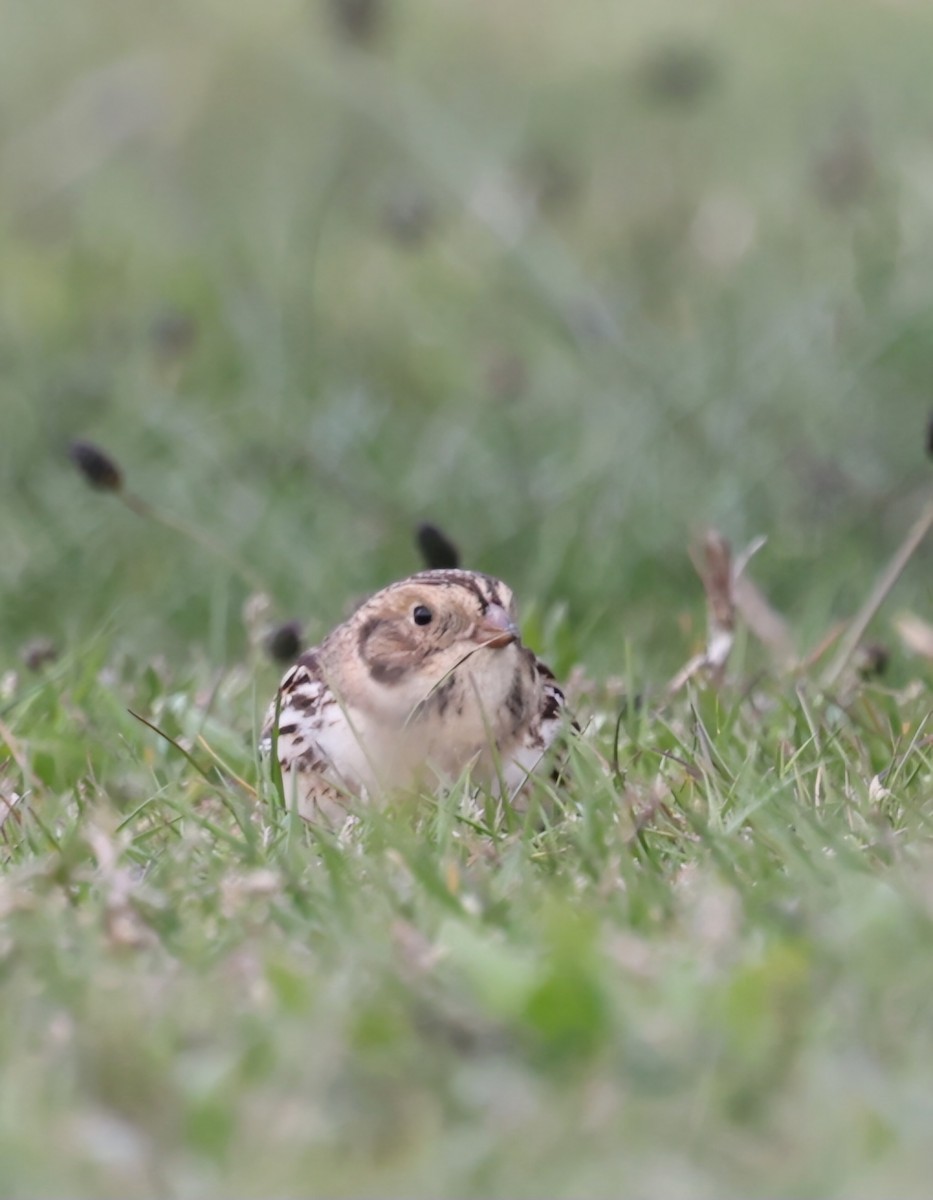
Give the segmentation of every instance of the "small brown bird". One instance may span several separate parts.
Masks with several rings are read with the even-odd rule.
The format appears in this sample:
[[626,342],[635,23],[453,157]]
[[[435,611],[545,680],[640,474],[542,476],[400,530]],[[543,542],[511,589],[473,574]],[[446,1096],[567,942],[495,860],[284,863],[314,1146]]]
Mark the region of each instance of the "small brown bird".
[[423,571],[375,593],[316,647],[304,653],[284,678],[263,727],[263,747],[270,752],[274,740],[286,791],[304,817],[336,823],[354,797],[371,800],[392,789],[441,786],[468,772],[472,781],[514,799],[562,727],[563,694],[552,673],[520,640],[511,589],[491,576],[465,570],[447,569]]

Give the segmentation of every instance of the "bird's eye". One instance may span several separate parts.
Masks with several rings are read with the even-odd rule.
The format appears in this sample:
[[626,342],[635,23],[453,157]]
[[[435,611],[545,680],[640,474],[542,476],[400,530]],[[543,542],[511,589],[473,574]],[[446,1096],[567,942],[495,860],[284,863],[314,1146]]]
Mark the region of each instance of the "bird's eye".
[[427,607],[423,605],[418,605],[413,608],[412,617],[415,623],[420,626],[426,626],[433,620],[433,612]]

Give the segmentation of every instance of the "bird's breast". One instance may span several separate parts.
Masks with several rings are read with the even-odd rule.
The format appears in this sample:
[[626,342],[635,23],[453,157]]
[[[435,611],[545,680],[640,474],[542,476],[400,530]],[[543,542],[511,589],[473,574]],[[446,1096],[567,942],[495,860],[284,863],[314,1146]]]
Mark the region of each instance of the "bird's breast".
[[388,713],[384,704],[377,709],[347,705],[341,727],[331,731],[331,758],[349,787],[382,788],[407,787],[430,782],[431,775],[448,780],[456,779],[471,765],[477,776],[492,776],[498,759],[507,755],[541,704],[531,654],[517,646],[477,652],[469,661],[432,684],[428,682],[403,696],[396,690],[397,707]]

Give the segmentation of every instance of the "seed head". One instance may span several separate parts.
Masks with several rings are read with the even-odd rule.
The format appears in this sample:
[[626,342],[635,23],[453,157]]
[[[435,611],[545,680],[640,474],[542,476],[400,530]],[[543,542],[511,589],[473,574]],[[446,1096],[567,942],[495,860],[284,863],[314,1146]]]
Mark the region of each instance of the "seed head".
[[649,49],[637,69],[637,82],[643,95],[656,103],[688,109],[705,99],[719,81],[721,64],[710,46],[690,40],[666,39]]
[[890,650],[881,643],[869,643],[860,647],[855,659],[855,666],[860,676],[866,680],[882,676],[886,672],[890,659]]
[[418,525],[416,531],[417,544],[428,569],[454,569],[460,566],[460,551],[437,526],[426,522]]
[[90,486],[98,490],[107,491],[119,491],[123,485],[123,473],[114,460],[104,451],[95,444],[81,440],[75,440],[69,445],[68,455],[72,463],[76,466]]
[[302,645],[301,634],[301,625],[296,619],[282,624],[273,629],[266,639],[266,650],[270,657],[277,662],[287,663],[294,662],[301,650]]
[[29,642],[22,648],[21,655],[26,666],[32,671],[39,671],[45,665],[54,661],[57,657],[58,652],[54,644],[48,638],[40,637]]
[[386,16],[384,0],[329,0],[329,6],[333,22],[337,33],[351,43],[366,45],[374,42],[382,30]]

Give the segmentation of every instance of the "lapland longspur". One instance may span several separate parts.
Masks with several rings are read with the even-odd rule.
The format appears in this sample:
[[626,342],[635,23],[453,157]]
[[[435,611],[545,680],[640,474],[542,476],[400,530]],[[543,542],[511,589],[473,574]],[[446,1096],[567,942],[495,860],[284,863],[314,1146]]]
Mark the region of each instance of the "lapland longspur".
[[513,799],[561,729],[564,696],[551,671],[520,641],[512,592],[503,582],[474,571],[447,569],[422,571],[373,595],[316,647],[304,653],[285,676],[266,719],[262,742],[268,752],[275,743],[287,795],[294,795],[301,815],[334,823],[354,796],[370,800],[392,789],[443,785],[469,770],[471,780]]

